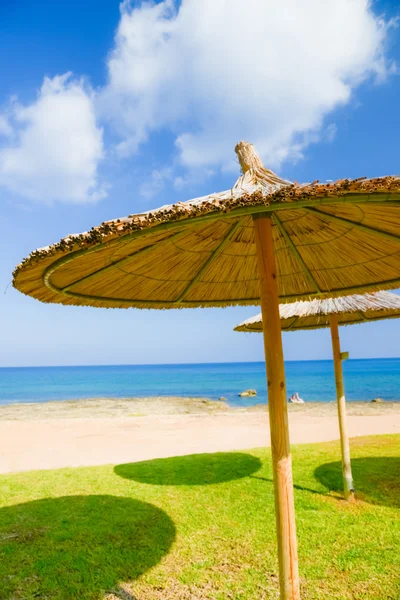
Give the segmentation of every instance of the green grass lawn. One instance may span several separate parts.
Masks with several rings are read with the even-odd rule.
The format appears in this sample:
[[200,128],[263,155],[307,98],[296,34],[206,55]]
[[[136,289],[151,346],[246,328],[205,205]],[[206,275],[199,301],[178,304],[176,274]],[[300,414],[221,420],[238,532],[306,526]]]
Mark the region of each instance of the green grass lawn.
[[[272,482],[269,451],[256,450],[247,452],[202,455],[151,461],[137,464],[47,471],[0,476],[0,600],[92,600],[97,599],[150,600],[262,600],[278,598],[277,566]],[[400,600],[400,436],[380,436],[352,440],[353,473],[358,493],[358,501],[348,505],[340,496],[341,481],[338,442],[293,447],[293,456],[302,599]]]

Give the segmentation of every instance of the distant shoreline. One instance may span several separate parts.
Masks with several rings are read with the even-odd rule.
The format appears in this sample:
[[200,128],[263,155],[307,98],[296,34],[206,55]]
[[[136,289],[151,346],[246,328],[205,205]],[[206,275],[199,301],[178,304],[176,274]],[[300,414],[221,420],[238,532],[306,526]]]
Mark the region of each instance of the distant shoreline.
[[[214,400],[208,398],[169,396],[151,396],[153,397],[105,398],[95,398],[38,402],[25,402],[0,405],[0,420],[40,420],[70,418],[98,419],[103,418],[120,418],[175,415],[207,415],[267,412],[267,405],[261,401],[257,404],[256,398],[252,399],[256,402],[250,406],[233,406],[224,401]],[[369,401],[352,401],[347,403],[347,411],[349,415],[364,415],[400,414],[400,402],[391,402],[373,403]],[[288,404],[289,413],[299,413],[312,416],[329,416],[336,415],[336,402],[314,401],[301,404]]]

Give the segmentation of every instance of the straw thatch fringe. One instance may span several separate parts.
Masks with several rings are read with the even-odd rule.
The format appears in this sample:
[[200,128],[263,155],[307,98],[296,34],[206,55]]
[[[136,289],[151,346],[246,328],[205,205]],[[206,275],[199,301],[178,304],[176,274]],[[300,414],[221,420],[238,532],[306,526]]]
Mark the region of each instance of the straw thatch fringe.
[[[400,296],[385,291],[368,294],[349,296],[319,300],[301,301],[280,305],[281,330],[288,331],[323,328],[329,326],[329,315],[338,315],[338,321],[340,325],[347,325],[383,319],[400,317]],[[235,331],[244,332],[263,332],[262,317],[261,313],[246,320],[234,328]]]

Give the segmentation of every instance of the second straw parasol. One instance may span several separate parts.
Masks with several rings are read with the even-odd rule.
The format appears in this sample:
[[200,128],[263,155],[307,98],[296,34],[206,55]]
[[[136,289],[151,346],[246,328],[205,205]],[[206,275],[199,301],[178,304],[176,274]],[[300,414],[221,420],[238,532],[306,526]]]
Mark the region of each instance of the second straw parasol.
[[232,189],[186,202],[180,202],[152,211],[105,222],[82,234],[69,235],[58,243],[35,251],[15,268],[13,287],[44,302],[114,308],[130,307],[164,309],[262,304],[275,497],[281,599],[294,600],[300,598],[295,520],[284,367],[279,312],[279,301],[336,296],[370,290],[388,289],[400,286],[400,177],[388,177],[350,181],[346,179],[333,183],[296,184],[283,179],[264,167],[253,146],[241,141],[235,148],[243,172]]
[[[350,449],[347,428],[345,398],[343,378],[342,361],[344,357],[340,349],[339,331],[337,326],[355,324],[384,319],[400,317],[400,296],[386,291],[374,293],[319,300],[303,301],[280,305],[281,331],[307,330],[330,327],[332,344],[336,389],[340,435],[342,463],[343,486],[345,498],[349,500],[353,500],[354,490],[350,457]],[[237,325],[234,330],[240,332],[263,332],[262,315],[261,313]]]

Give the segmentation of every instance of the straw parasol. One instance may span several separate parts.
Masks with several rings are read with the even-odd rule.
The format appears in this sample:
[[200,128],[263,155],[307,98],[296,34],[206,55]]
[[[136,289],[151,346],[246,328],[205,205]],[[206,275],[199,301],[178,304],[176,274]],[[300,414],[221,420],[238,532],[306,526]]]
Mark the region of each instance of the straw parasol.
[[291,462],[288,429],[284,368],[279,315],[279,301],[335,296],[369,290],[389,289],[400,285],[400,177],[388,177],[322,184],[298,184],[282,179],[264,167],[251,144],[240,142],[236,150],[243,174],[232,189],[187,202],[166,206],[154,211],[106,222],[81,235],[71,235],[54,245],[35,251],[15,269],[13,283],[17,289],[42,301],[103,307],[174,308],[262,304],[265,349],[267,366],[280,578],[281,598],[294,600],[300,597],[299,587]]
[[[289,304],[281,304],[279,308],[282,331],[288,331],[303,330],[330,327],[331,333],[338,411],[341,447],[344,495],[347,500],[352,500],[354,496],[354,490],[351,467],[349,442],[347,429],[344,384],[343,379],[342,360],[348,357],[348,353],[341,352],[338,325],[348,325],[370,321],[400,317],[400,296],[389,292],[383,291],[369,294],[349,296],[322,300],[300,301]],[[262,313],[248,319],[234,328],[235,331],[244,332],[263,332]]]

